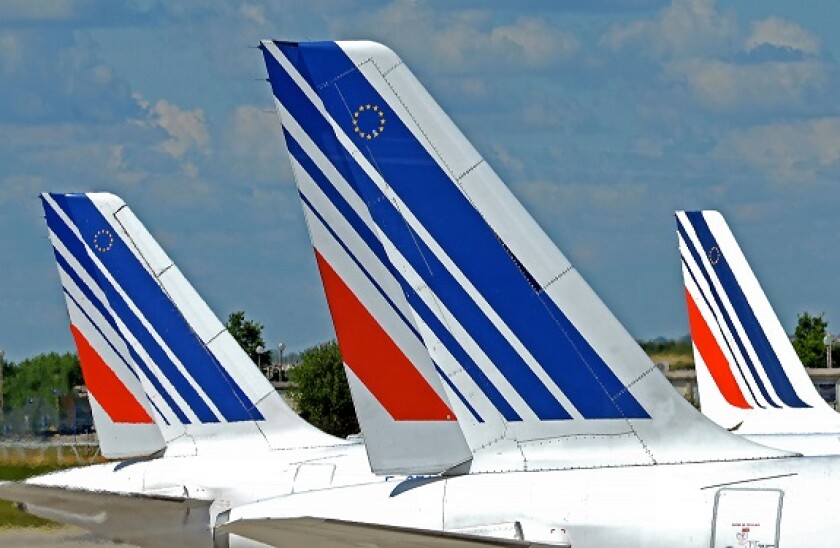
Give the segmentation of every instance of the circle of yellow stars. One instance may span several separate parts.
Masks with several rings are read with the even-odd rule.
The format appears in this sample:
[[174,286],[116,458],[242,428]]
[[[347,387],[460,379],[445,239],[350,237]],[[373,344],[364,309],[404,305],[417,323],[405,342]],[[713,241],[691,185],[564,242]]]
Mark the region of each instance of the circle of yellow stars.
[[[362,139],[370,140],[379,137],[384,130],[386,121],[384,116],[384,112],[376,105],[366,104],[360,106],[353,114],[352,122],[354,127],[354,132]],[[368,111],[372,111],[378,121],[378,125],[375,126],[374,129],[366,131],[359,127],[359,118],[361,114]]]
[[98,252],[107,252],[113,247],[114,241],[113,234],[107,229],[99,229],[94,235],[92,240],[93,246]]
[[716,265],[719,261],[721,257],[721,252],[717,246],[713,246],[708,252],[708,256],[709,260],[712,265]]

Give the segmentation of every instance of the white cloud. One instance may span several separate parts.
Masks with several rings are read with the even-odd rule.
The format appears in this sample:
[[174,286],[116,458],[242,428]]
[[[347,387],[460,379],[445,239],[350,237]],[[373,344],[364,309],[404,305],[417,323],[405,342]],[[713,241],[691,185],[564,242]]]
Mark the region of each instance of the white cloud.
[[[80,131],[76,128],[50,126],[42,129],[43,133],[55,133],[64,136],[51,142],[37,139],[36,133],[17,132],[14,147],[14,154],[21,163],[11,166],[9,162],[4,166],[6,173],[0,173],[0,205],[25,203],[43,192],[73,192],[103,190],[117,191],[131,187],[147,179],[148,174],[134,169],[126,159],[124,146],[93,140],[89,132]],[[73,135],[78,141],[64,140]],[[36,140],[23,143],[32,137]],[[0,131],[4,130],[5,126],[0,126]]]
[[160,145],[168,154],[177,159],[183,158],[186,153],[192,149],[196,149],[207,152],[210,138],[206,125],[203,109],[184,110],[164,99],[160,99],[150,109],[153,123],[160,127],[168,134],[169,138]]
[[820,49],[820,41],[816,36],[802,27],[794,23],[778,17],[772,17],[759,21],[752,22],[752,31],[746,42],[746,47],[749,52],[763,45],[768,45],[777,47],[788,48],[808,54],[817,54]]
[[724,110],[746,107],[775,107],[801,104],[808,91],[820,91],[827,85],[829,78],[827,68],[822,62],[815,60],[788,62],[769,62],[743,65],[719,60],[698,58],[671,62],[664,66],[665,74],[674,80],[683,82],[697,100],[707,107]]
[[[714,0],[675,0],[651,18],[616,24],[600,38],[600,46],[625,56],[635,50],[649,56],[652,63],[649,68],[662,76],[661,82],[651,82],[650,88],[658,90],[657,101],[661,101],[663,93],[682,103],[681,108],[689,107],[726,112],[741,110],[754,112],[758,109],[783,109],[788,112],[796,112],[807,106],[834,104],[833,98],[828,97],[835,67],[832,61],[814,56],[820,49],[820,42],[811,32],[792,22],[774,16],[753,22],[748,29],[742,28],[733,10],[720,10]],[[750,54],[766,45],[805,53],[806,57]],[[685,97],[681,90],[687,90],[691,104],[679,100]],[[667,108],[657,102],[657,108]]]
[[46,20],[61,20],[71,18],[76,12],[79,2],[72,0],[3,0],[0,4],[0,21],[17,19],[45,21]]
[[337,22],[334,34],[341,35],[363,27],[367,35],[394,46],[399,54],[401,50],[434,58],[439,71],[471,72],[498,65],[536,67],[545,66],[569,59],[579,51],[580,43],[574,33],[559,28],[545,18],[535,17],[521,17],[509,24],[493,24],[490,11],[470,10],[431,10],[426,3],[404,0],[398,0],[369,15],[365,11],[357,20]]
[[491,149],[494,155],[494,159],[502,166],[506,169],[515,174],[521,174],[525,172],[525,165],[519,157],[511,153],[507,148],[497,145],[491,145]]
[[10,175],[3,178],[0,184],[3,190],[0,194],[0,205],[21,203],[28,199],[32,199],[40,193],[45,190],[45,186],[43,177],[31,175]]
[[107,156],[105,164],[107,175],[112,182],[121,186],[129,186],[134,185],[144,180],[148,177],[148,173],[132,167],[126,158],[124,145],[112,145],[106,146]]
[[183,173],[190,179],[197,179],[199,176],[199,168],[195,163],[190,161],[191,162],[186,162],[181,165]]
[[714,0],[676,0],[660,12],[656,18],[648,20],[641,20],[613,25],[600,39],[600,46],[613,51],[623,51],[632,46],[662,57],[689,57],[731,50],[737,39],[739,32],[737,21],[732,12],[719,12],[716,8]]
[[47,181],[53,191],[59,188],[71,191],[80,191],[79,185],[90,187],[124,187],[133,185],[146,179],[149,173],[137,169],[127,160],[124,146],[111,144],[107,139],[86,132],[73,131],[67,133],[74,133],[80,136],[81,140],[77,142],[67,141],[55,143],[48,147],[33,145],[26,146],[19,154],[30,174],[35,175]]
[[21,25],[20,29],[0,30],[0,69],[5,85],[0,87],[0,121],[52,123],[63,121],[109,123],[139,114],[136,103],[131,99],[129,86],[100,55],[98,46],[86,33],[57,29],[42,30],[36,25]]
[[523,95],[524,103],[521,108],[521,114],[517,117],[526,127],[566,131],[579,131],[583,129],[592,129],[599,124],[597,115],[593,110],[575,99],[561,93],[549,93],[534,90]]
[[491,91],[491,87],[487,85],[489,80],[485,78],[465,77],[455,78],[447,79],[446,89],[451,90],[453,94],[462,95],[473,98],[486,98]]
[[7,75],[14,72],[20,67],[22,59],[22,54],[18,36],[13,33],[7,32],[0,32],[0,66]]
[[247,20],[259,26],[264,26],[268,24],[268,20],[266,18],[265,10],[263,6],[252,4],[243,4],[240,8],[240,14]]
[[273,109],[265,109],[250,105],[239,105],[232,112],[225,131],[226,146],[224,151],[218,151],[229,160],[225,162],[239,173],[248,173],[248,184],[253,186],[255,182],[267,182],[274,186],[281,182],[293,182],[291,170],[284,147],[284,142],[279,119]]
[[743,130],[735,130],[719,141],[714,150],[715,156],[731,161],[742,161],[766,174],[770,179],[780,182],[798,184],[818,181],[827,171],[832,171],[835,180],[840,167],[840,117],[824,117],[805,121],[771,123]]
[[632,148],[634,152],[648,158],[662,158],[666,148],[674,143],[674,138],[669,138],[665,139],[649,137],[638,137],[632,140]]
[[514,24],[494,28],[490,31],[488,39],[489,50],[499,52],[508,52],[513,51],[513,55],[521,55],[525,62],[530,65],[537,66],[549,63],[556,57],[568,57],[576,53],[580,46],[578,39],[572,34],[552,27],[547,21],[537,18],[526,18],[522,17]]

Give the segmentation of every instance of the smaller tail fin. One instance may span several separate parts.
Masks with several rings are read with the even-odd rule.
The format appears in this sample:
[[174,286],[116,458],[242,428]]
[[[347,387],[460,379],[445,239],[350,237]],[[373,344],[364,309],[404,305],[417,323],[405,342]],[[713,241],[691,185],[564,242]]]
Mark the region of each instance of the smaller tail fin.
[[[140,454],[167,447],[167,452],[192,454],[228,444],[248,442],[269,448],[312,446],[341,443],[304,422],[288,407],[124,202],[110,193],[41,195],[69,311],[72,331],[77,344],[86,381],[93,400],[100,437],[110,456],[120,456],[122,446]],[[125,439],[136,434],[138,442]]]
[[76,345],[102,455],[114,459],[149,456],[165,449],[166,445],[160,429],[154,420],[155,414],[152,403],[147,397],[124,342],[119,339],[115,322],[91,290],[91,285],[82,280],[78,263],[58,235],[64,230],[58,219],[50,214],[46,193],[42,198],[55,257],[67,307],[71,333]]
[[798,433],[840,430],[840,417],[820,397],[723,216],[718,211],[677,211],[676,216],[679,247],[702,412],[722,426],[729,428],[737,427],[740,433]]

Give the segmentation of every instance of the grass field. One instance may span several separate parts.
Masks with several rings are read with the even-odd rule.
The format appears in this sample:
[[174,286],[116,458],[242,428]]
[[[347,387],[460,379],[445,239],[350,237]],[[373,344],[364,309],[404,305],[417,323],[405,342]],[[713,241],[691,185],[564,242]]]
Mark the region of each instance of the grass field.
[[[68,446],[60,447],[17,447],[1,446],[0,451],[0,481],[19,481],[33,476],[71,467],[101,461],[96,447],[84,446],[73,448]],[[14,503],[0,500],[0,528],[43,527],[58,526],[52,522],[35,517],[18,509]]]

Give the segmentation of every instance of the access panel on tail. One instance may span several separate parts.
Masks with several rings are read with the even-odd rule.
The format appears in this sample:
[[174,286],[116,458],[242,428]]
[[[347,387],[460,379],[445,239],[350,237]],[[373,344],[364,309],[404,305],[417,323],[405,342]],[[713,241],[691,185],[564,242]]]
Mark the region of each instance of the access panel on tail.
[[125,203],[110,193],[83,194],[42,194],[42,201],[70,316],[71,326],[91,398],[103,453],[110,457],[145,455],[166,448],[169,454],[188,454],[217,450],[230,444],[249,444],[255,448],[302,447],[342,443],[304,422],[289,408]]
[[[315,249],[382,328],[404,348],[411,348],[410,361],[444,400],[431,378],[436,371],[475,458],[471,469],[527,469],[643,464],[759,457],[776,454],[726,434],[697,413],[673,389],[631,337],[391,49],[372,42],[265,43],[261,45]],[[385,395],[366,383],[367,393],[382,404]],[[383,442],[365,434],[369,453]],[[427,444],[425,438],[406,442],[420,451]],[[410,388],[390,386],[408,394]],[[349,364],[352,386],[355,368]],[[331,309],[336,309],[327,286]]]
[[677,231],[689,321],[693,345],[702,412],[720,425],[746,434],[807,433],[840,432],[840,416],[827,405],[816,390],[782,326],[723,216],[718,211],[677,211]]

